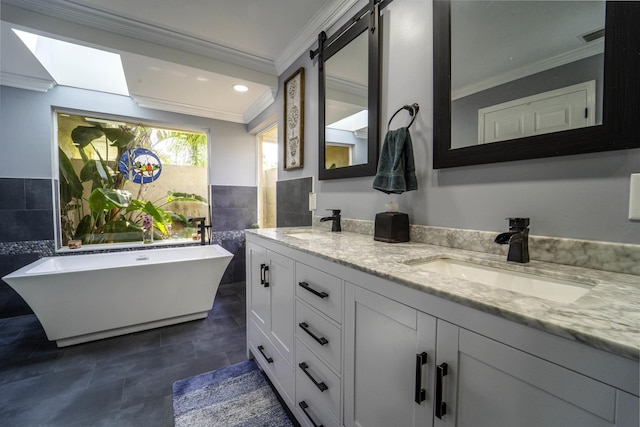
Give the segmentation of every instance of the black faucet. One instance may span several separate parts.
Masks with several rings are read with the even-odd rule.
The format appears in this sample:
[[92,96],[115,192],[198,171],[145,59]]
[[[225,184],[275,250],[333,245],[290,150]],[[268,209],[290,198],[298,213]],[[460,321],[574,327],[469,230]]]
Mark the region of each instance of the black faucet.
[[500,244],[509,244],[509,248],[508,252],[507,261],[512,261],[521,263],[525,263],[529,262],[528,240],[529,229],[528,228],[530,222],[529,218],[507,218],[509,222],[509,231],[498,235],[493,242]]
[[194,217],[196,218],[191,218],[189,222],[193,223],[198,222],[199,222],[199,232],[201,239],[201,245],[205,245],[205,230],[206,226],[205,224],[206,218],[204,217]]
[[331,231],[334,232],[340,232],[341,230],[341,225],[340,221],[341,219],[341,215],[340,217],[341,210],[337,209],[326,209],[332,211],[332,216],[324,217],[320,219],[320,222],[323,222],[331,220],[332,221],[332,227]]

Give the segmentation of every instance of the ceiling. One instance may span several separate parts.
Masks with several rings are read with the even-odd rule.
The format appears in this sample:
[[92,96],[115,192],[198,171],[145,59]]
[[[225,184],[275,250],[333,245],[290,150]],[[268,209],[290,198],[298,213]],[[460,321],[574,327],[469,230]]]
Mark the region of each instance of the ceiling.
[[588,43],[580,36],[605,28],[605,2],[601,0],[575,1],[525,1],[461,0],[453,2],[451,11],[452,21],[451,27],[452,95],[454,99],[523,77],[604,52],[604,39],[598,39]]
[[[141,106],[247,124],[275,100],[279,76],[313,46],[319,32],[327,29],[354,4],[357,0],[234,0],[163,0],[161,8],[155,0],[6,0],[0,0],[1,31],[0,36],[0,81],[2,85],[45,91],[56,85],[51,77],[10,29],[15,28],[120,54],[131,97]],[[241,83],[249,87],[248,93],[233,92],[232,84]]]

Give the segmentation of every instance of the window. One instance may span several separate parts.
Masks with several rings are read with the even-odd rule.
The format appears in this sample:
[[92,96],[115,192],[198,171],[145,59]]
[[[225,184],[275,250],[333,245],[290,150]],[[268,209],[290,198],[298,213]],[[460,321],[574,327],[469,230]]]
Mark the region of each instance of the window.
[[177,242],[181,240],[196,238],[197,226],[193,218],[208,218],[208,177],[207,136],[204,132],[179,130],[131,121],[121,121],[89,115],[81,115],[56,112],[59,183],[58,188],[59,210],[58,246],[76,245],[79,240],[84,245],[123,243]]

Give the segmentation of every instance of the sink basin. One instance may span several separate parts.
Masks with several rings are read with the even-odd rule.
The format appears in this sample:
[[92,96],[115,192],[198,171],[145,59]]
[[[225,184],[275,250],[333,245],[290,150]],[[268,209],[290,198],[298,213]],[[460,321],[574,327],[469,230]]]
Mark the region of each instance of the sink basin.
[[297,231],[295,232],[291,232],[283,233],[288,236],[304,240],[315,240],[324,239],[328,238],[327,234],[322,232],[304,231]]
[[572,303],[592,289],[589,285],[531,274],[506,270],[452,259],[436,259],[433,260],[415,263],[408,263],[416,268],[487,285],[523,294],[561,303]]

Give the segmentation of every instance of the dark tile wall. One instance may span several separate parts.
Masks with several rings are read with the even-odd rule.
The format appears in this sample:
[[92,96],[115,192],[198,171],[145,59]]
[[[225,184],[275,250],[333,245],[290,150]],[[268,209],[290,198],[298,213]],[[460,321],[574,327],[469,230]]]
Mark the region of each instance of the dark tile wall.
[[257,187],[243,186],[226,186],[212,185],[211,190],[211,207],[212,241],[219,244],[233,254],[234,256],[223,277],[221,284],[245,281],[245,238],[243,230],[249,228],[258,221],[257,216]]
[[239,186],[223,186],[213,185],[211,188],[211,211],[212,231],[219,231],[242,230],[252,227],[250,226],[257,222],[257,187]]
[[245,253],[245,237],[244,230],[234,230],[236,231],[216,232],[212,232],[212,244],[218,244],[233,254],[233,257],[221,280],[221,284],[226,284],[231,283],[242,282],[246,280],[245,263],[246,256]]
[[[52,192],[52,180],[46,179],[0,178],[0,277],[18,269],[46,255],[50,255],[51,250],[50,243],[54,238]],[[33,313],[20,296],[5,282],[0,279],[0,318],[16,316]]]
[[301,226],[312,226],[312,213],[309,209],[309,198],[308,194],[312,191],[312,177],[304,178],[283,181],[276,182],[276,205],[277,217],[276,222],[278,227]]
[[10,242],[40,240],[50,240],[54,239],[52,200],[52,181],[47,179],[0,178],[0,229],[0,242]]
[[[23,299],[5,282],[0,280],[0,318],[18,316],[28,314],[32,314],[32,311]],[[25,253],[23,254],[0,255],[0,278],[40,258],[42,255],[35,253]]]

